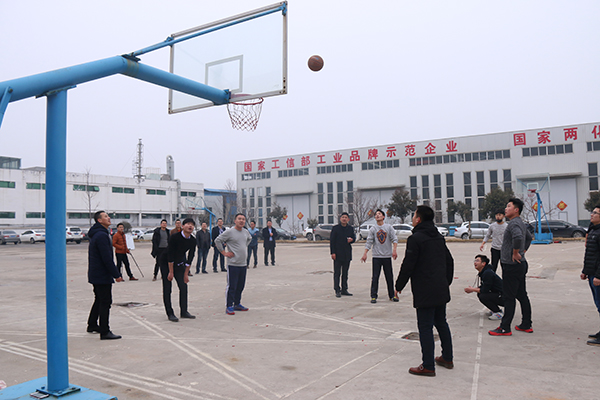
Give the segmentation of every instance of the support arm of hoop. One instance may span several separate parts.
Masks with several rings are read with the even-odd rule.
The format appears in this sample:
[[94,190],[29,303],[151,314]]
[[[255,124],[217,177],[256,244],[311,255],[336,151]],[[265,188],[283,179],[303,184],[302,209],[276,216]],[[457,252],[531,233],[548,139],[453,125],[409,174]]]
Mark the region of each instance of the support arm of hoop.
[[8,86],[7,86],[1,98],[0,99],[0,126],[1,126],[4,115],[12,94],[13,89]]

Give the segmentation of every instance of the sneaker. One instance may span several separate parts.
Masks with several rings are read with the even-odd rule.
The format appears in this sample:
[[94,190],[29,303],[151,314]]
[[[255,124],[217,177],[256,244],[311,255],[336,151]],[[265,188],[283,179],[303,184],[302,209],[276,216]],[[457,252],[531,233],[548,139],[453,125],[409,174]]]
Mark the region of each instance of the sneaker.
[[587,341],[587,345],[596,346],[600,346],[600,339],[594,339]]
[[390,298],[390,301],[397,302],[399,302],[399,298],[397,296],[393,296],[395,297]]
[[372,298],[371,301],[371,303],[374,303],[372,304],[377,303],[377,299],[376,298]]
[[248,311],[249,309],[249,308],[242,306],[244,305],[239,304],[237,305],[236,305],[232,308],[236,311]]
[[487,312],[486,314],[488,317],[494,314],[492,311]]
[[231,315],[235,315],[234,307],[227,307],[226,310],[226,314]]
[[591,334],[587,336],[591,339],[599,339],[600,337],[600,332],[599,332],[595,334]]
[[489,331],[489,335],[496,336],[511,336],[512,334],[512,332],[507,330],[505,330],[500,327],[497,328]]
[[503,317],[503,313],[501,312],[496,312],[498,313],[493,313],[487,318],[490,320],[501,320]]
[[523,328],[522,326],[518,325],[514,328],[518,331],[520,331],[528,333],[533,333],[533,329],[531,327],[527,328]]

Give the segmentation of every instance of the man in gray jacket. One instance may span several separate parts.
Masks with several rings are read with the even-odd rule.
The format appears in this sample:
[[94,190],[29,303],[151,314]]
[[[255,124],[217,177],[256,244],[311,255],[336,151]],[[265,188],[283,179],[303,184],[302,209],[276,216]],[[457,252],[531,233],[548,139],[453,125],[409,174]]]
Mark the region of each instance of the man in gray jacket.
[[[244,229],[246,219],[243,214],[239,213],[235,217],[235,226],[231,229],[226,230],[215,239],[215,250],[220,252],[223,256],[230,259],[228,264],[227,273],[228,274],[227,285],[226,313],[229,315],[234,315],[236,311],[248,311],[248,309],[241,304],[241,296],[245,285],[247,266],[247,262],[248,246],[251,242],[252,238],[248,230]],[[227,247],[228,251],[225,251],[223,243],[227,243]]]
[[528,265],[524,255],[532,242],[532,237],[520,216],[524,205],[523,201],[517,198],[510,198],[504,213],[509,221],[504,234],[501,252],[501,262],[503,274],[503,294],[505,309],[501,324],[498,328],[488,331],[491,336],[512,336],[511,325],[516,306],[516,299],[520,303],[522,315],[522,323],[514,327],[517,331],[532,333],[531,306],[526,289],[526,274],[528,270]]
[[383,268],[384,273],[387,285],[389,299],[397,302],[398,298],[395,294],[393,273],[392,266],[392,259],[397,259],[397,238],[396,233],[391,225],[384,223],[385,218],[385,214],[382,210],[378,209],[375,214],[376,225],[370,228],[366,244],[364,253],[361,259],[362,262],[366,262],[368,250],[373,249],[372,268],[371,299],[371,303],[376,303],[378,295],[378,287],[381,270]]

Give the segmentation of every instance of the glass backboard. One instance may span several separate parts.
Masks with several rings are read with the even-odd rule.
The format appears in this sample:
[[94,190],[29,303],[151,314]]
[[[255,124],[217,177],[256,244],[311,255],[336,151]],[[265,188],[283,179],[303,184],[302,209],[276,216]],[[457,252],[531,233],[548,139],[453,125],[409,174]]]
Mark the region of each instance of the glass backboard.
[[[171,46],[170,72],[219,89],[228,89],[231,94],[231,102],[285,94],[287,90],[287,1],[272,5],[184,31],[170,35],[174,40],[189,36],[193,38],[176,43]],[[211,101],[175,91],[169,90],[169,114],[215,105]]]

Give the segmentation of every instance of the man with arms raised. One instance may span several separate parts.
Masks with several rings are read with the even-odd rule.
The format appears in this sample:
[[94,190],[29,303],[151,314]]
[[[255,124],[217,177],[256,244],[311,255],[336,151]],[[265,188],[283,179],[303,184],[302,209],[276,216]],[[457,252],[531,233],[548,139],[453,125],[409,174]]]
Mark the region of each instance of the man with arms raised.
[[[238,213],[235,217],[235,227],[225,231],[215,239],[215,249],[219,251],[225,257],[229,258],[227,279],[226,312],[229,315],[234,315],[236,311],[248,311],[248,309],[241,304],[241,297],[245,284],[247,268],[247,256],[248,246],[252,239],[251,234],[244,228],[246,221],[244,214]],[[226,241],[228,251],[226,251],[223,245]]]
[[[446,320],[446,305],[450,300],[450,292],[449,287],[453,280],[454,262],[443,237],[439,233],[433,221],[435,213],[429,206],[419,205],[412,219],[413,230],[412,235],[407,239],[405,255],[396,284],[397,294],[400,294],[410,279],[413,298],[413,305],[416,309],[420,343],[422,352],[422,364],[417,367],[410,368],[408,373],[424,376],[436,376],[435,364],[450,369],[454,368],[451,331]],[[434,358],[435,350],[433,331],[433,325],[437,329],[441,343],[442,355]]]

